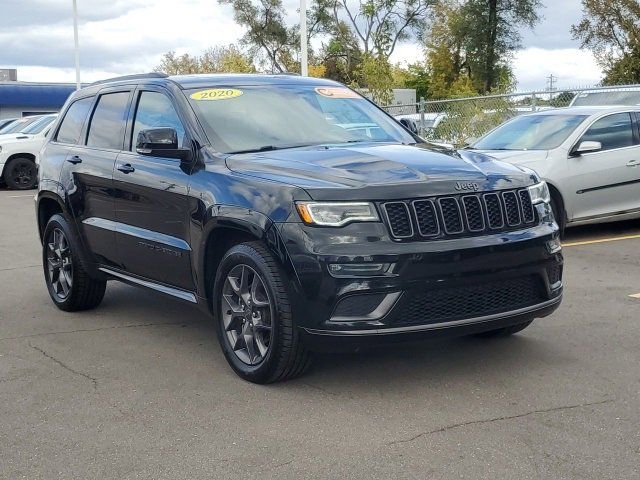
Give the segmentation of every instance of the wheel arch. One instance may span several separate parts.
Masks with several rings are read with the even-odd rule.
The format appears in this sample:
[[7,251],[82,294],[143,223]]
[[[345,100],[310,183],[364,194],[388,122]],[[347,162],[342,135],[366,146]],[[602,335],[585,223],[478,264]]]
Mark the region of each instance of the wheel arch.
[[547,180],[547,184],[549,188],[552,198],[558,201],[561,207],[564,214],[564,223],[568,222],[568,212],[566,206],[565,200],[561,192],[557,186]]
[[59,196],[52,192],[45,191],[40,193],[37,199],[36,214],[39,236],[42,243],[44,230],[49,219],[54,215],[58,213],[63,215],[67,212],[63,201]]
[[252,241],[261,241],[279,261],[287,274],[295,278],[295,272],[284,245],[275,225],[267,216],[255,211],[239,207],[212,207],[202,231],[202,237],[195,258],[198,282],[198,289],[202,297],[206,298],[209,311],[212,311],[212,299],[213,283],[218,266],[224,255],[231,247],[237,244]]
[[35,155],[31,153],[24,152],[22,153],[15,153],[9,156],[6,161],[7,164],[13,160],[20,158],[23,158],[28,159],[34,162],[36,161],[36,157]]

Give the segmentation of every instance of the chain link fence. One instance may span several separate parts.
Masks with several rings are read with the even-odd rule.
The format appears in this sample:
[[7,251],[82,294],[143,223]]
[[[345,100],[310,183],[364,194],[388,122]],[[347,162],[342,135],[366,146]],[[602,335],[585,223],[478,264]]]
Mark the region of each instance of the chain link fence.
[[580,88],[551,91],[536,91],[497,95],[491,95],[456,99],[421,101],[414,104],[392,105],[382,107],[391,115],[399,119],[404,118],[414,122],[420,135],[429,141],[460,146],[465,145],[480,137],[495,127],[516,116],[542,110],[572,106],[619,105],[640,105],[640,84],[608,87]]

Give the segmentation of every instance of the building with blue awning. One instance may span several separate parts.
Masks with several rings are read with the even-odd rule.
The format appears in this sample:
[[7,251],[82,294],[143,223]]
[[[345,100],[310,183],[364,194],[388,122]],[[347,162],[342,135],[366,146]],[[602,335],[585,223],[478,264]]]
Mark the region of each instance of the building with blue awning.
[[6,81],[8,82],[0,82],[0,119],[7,118],[11,118],[59,111],[68,97],[75,89],[75,84],[27,82]]

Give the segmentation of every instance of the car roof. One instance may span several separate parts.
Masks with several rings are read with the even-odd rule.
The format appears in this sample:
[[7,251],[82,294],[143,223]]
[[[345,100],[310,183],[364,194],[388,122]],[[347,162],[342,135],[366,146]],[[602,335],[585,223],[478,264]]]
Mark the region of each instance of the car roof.
[[548,110],[542,110],[528,114],[529,115],[565,115],[569,114],[582,115],[590,115],[588,116],[604,113],[612,113],[632,111],[640,111],[640,106],[576,106],[572,107],[559,108]]
[[341,84],[332,80],[313,77],[304,77],[293,74],[231,74],[227,73],[215,74],[174,75],[170,76],[156,72],[151,73],[130,75],[102,80],[94,83],[76,92],[73,96],[74,98],[88,94],[94,94],[99,90],[105,87],[117,85],[172,83],[182,89],[226,87],[272,85],[301,85],[324,86],[341,86]]
[[182,88],[187,89],[205,87],[228,86],[249,86],[272,85],[303,85],[326,86],[336,86],[341,84],[332,80],[313,77],[303,77],[298,75],[288,74],[275,75],[263,74],[196,74],[192,75],[178,75],[166,77],[176,83]]

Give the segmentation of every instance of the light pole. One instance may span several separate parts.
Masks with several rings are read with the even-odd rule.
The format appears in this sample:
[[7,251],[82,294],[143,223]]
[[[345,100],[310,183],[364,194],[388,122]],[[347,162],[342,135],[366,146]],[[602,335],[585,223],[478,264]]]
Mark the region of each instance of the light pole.
[[80,74],[80,60],[79,51],[78,28],[77,1],[77,0],[73,0],[73,11],[74,33],[74,41],[75,59],[76,81],[76,88],[78,91],[81,87]]
[[301,56],[301,76],[308,76],[308,69],[307,46],[307,30],[306,7],[306,0],[300,0],[300,34]]

